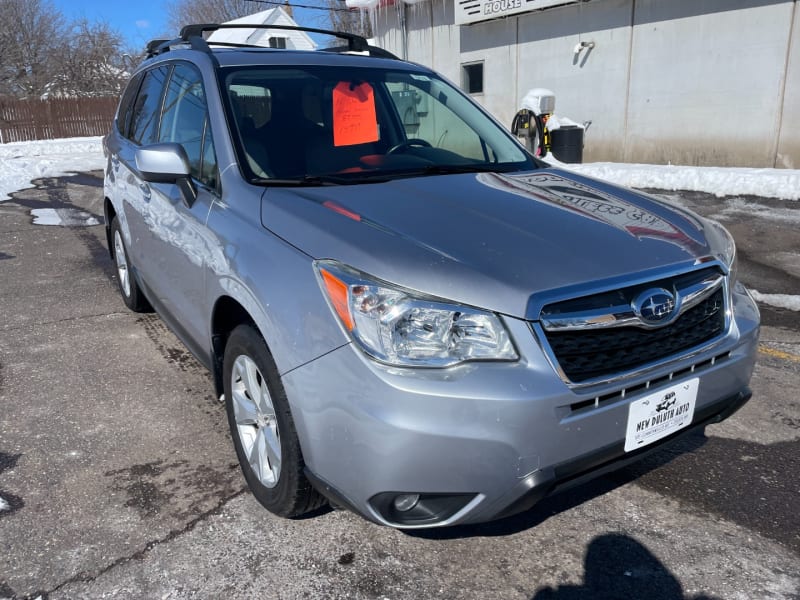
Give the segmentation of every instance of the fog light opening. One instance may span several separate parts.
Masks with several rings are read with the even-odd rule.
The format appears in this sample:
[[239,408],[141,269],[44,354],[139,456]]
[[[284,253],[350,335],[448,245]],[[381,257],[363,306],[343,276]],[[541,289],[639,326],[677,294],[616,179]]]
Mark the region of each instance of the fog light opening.
[[394,499],[393,504],[396,511],[405,512],[412,510],[418,503],[420,498],[419,494],[399,494]]
[[401,527],[410,526],[434,525],[446,521],[463,509],[475,498],[477,494],[461,493],[414,493],[394,491],[389,491],[376,494],[368,502],[383,520],[392,525]]

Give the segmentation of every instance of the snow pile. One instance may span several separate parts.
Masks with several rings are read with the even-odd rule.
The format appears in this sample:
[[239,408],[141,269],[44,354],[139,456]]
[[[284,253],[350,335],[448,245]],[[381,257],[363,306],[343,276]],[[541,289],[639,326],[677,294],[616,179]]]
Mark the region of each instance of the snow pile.
[[696,167],[686,166],[607,163],[564,164],[548,155],[545,160],[556,166],[584,175],[628,187],[668,190],[683,190],[710,193],[718,197],[744,195],[771,197],[789,200],[800,200],[800,170],[755,168]]
[[763,294],[753,289],[749,289],[749,291],[752,296],[757,302],[779,308],[782,308],[794,311],[800,311],[800,296],[796,295],[780,294]]
[[105,164],[102,148],[101,137],[76,138],[0,144],[0,201],[8,199],[10,193],[30,187],[32,179],[60,176],[69,173],[102,169]]
[[[719,205],[718,210],[712,216],[712,218],[724,221],[737,216],[746,216],[751,218],[776,221],[793,225],[800,225],[800,208],[790,207],[786,208],[774,206],[757,202],[750,202],[741,198],[733,198],[727,200]],[[668,198],[670,202],[679,203],[681,199],[673,197]]]
[[520,102],[520,106],[531,111],[538,116],[544,113],[550,114],[554,113],[555,101],[555,93],[551,90],[544,88],[534,88],[527,91],[527,92]]
[[0,512],[4,511],[5,510],[10,510],[10,506],[1,496],[0,499]]
[[551,131],[565,127],[577,127],[582,129],[586,129],[586,125],[576,122],[566,117],[561,117],[554,114],[548,118],[547,123],[547,128]]

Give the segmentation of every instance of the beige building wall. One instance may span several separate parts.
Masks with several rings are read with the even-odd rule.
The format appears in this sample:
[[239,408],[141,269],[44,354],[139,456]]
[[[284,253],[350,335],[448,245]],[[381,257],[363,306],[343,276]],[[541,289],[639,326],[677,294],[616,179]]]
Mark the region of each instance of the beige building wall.
[[[454,0],[427,0],[411,6],[403,4],[381,9],[376,18],[377,43],[400,55],[431,67],[460,84],[463,64],[484,63],[484,91],[473,97],[508,127],[527,89],[543,86],[556,92],[556,114],[592,124],[586,132],[584,159],[657,163],[800,168],[800,11],[797,0],[592,0],[464,26],[454,24]],[[593,48],[574,53],[580,42],[595,43]]]

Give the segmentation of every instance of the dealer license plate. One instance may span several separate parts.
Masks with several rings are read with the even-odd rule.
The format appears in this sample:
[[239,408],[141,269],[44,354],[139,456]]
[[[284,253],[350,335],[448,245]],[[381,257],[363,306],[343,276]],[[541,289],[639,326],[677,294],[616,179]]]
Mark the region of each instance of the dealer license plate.
[[645,446],[665,437],[689,425],[692,421],[699,384],[699,377],[677,384],[634,401],[629,405],[629,409],[624,450],[629,452]]

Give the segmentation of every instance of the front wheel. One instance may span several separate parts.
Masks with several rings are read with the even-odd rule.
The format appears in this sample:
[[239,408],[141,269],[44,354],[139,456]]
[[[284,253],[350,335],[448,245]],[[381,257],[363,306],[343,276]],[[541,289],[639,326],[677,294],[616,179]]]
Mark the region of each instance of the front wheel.
[[274,514],[285,517],[296,517],[321,506],[325,501],[311,485],[303,473],[304,463],[289,405],[275,365],[263,339],[251,325],[240,325],[232,331],[225,349],[223,368],[224,387],[228,419],[235,448],[244,476],[251,491],[261,504]]
[[152,307],[141,290],[131,270],[129,257],[123,239],[119,220],[115,215],[111,224],[111,233],[112,251],[117,272],[118,286],[124,302],[129,309],[135,312],[152,312]]

